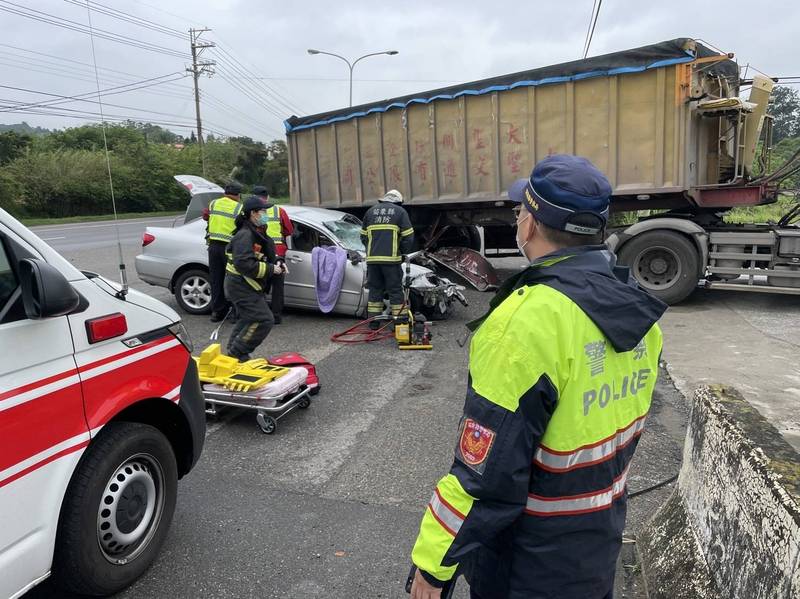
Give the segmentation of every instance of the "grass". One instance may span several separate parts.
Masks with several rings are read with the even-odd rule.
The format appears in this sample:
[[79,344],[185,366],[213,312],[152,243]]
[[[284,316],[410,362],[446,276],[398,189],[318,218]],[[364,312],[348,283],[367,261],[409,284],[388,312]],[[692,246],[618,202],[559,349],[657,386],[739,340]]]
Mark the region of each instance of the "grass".
[[788,195],[781,195],[777,202],[768,205],[758,206],[752,206],[733,209],[724,217],[725,222],[733,224],[777,222],[796,202],[794,196]]
[[[100,221],[113,220],[113,214],[107,214],[105,215],[99,215],[79,216],[59,218],[24,218],[18,219],[26,226],[55,225],[69,223],[78,223]],[[153,218],[175,216],[184,214],[185,211],[167,211],[163,212],[123,213],[117,215],[117,219],[124,220],[142,218]]]

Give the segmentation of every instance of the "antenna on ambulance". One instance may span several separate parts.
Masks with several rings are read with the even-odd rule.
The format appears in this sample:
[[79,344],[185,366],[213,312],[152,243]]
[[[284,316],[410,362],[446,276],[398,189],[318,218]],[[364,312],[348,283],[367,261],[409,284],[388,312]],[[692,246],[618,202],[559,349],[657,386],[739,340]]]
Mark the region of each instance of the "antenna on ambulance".
[[129,289],[121,244],[120,234],[115,199],[114,189],[110,161],[110,155],[108,147],[102,100],[99,79],[94,40],[91,13],[90,1],[86,0],[87,14],[96,84],[98,101],[107,168],[117,241],[121,284],[121,288],[116,295],[119,299],[124,299],[128,293]]

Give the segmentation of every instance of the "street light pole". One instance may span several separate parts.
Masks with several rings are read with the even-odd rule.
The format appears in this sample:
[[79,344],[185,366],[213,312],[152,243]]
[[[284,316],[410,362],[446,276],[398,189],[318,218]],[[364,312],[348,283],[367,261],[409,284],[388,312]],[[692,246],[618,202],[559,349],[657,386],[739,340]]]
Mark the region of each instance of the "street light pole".
[[322,54],[332,56],[342,60],[348,65],[349,73],[349,106],[352,106],[353,84],[353,71],[356,64],[360,61],[368,57],[382,55],[387,55],[392,56],[400,53],[396,50],[392,50],[377,52],[366,54],[358,58],[351,63],[348,59],[340,55],[334,53],[312,49],[308,49],[307,52],[311,55]]

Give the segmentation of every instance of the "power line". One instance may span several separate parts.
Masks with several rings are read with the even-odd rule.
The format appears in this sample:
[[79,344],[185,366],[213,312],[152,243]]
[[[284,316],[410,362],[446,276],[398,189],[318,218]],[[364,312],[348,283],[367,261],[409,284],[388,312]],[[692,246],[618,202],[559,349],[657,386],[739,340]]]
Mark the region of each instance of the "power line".
[[[206,92],[202,92],[202,97],[203,101],[220,110],[227,113],[227,116],[231,117],[251,127],[254,127],[272,136],[276,135],[276,130],[269,127],[269,126],[254,119],[245,113]],[[277,134],[280,138],[282,134]]]
[[[0,43],[0,47],[8,48],[43,57],[87,67],[93,67],[90,63],[83,62],[55,55],[32,50],[4,43]],[[105,67],[98,67],[99,70],[135,78],[136,79],[140,79],[145,76],[140,74],[117,70]],[[180,86],[172,84],[171,86],[176,88]],[[59,68],[63,68],[59,64]],[[22,58],[28,58],[23,56],[22,56]]]
[[243,97],[247,98],[253,103],[265,110],[277,118],[283,120],[285,117],[273,107],[261,101],[252,91],[245,88],[236,81],[227,77],[227,76],[221,73],[220,78],[232,87],[241,93]]
[[[147,29],[175,37],[185,41],[185,34],[179,30],[170,28],[148,20],[100,3],[93,0],[89,0],[92,11],[129,23],[143,27]],[[85,4],[79,0],[63,0],[66,2],[84,8]]]
[[[31,107],[48,106],[63,103],[67,101],[83,100],[86,96],[92,96],[95,92],[90,92],[79,94],[72,96],[62,96],[55,94],[11,86],[4,85],[0,85],[0,88],[12,89],[18,91],[61,98],[60,100],[32,103],[26,106]],[[186,75],[181,75],[177,78],[166,81],[157,81],[176,73],[146,80],[137,83],[148,84],[130,89],[120,89],[137,85],[135,83],[108,88],[99,91],[101,95],[113,95],[127,92],[142,88],[165,83],[183,78]],[[1,108],[0,112],[4,112]]]
[[[92,74],[85,69],[71,65],[92,66],[89,64],[44,53],[31,51],[6,44],[0,44],[0,47],[14,48],[39,56],[43,56],[62,61],[67,65],[32,57],[26,56],[0,50],[0,60],[20,61],[21,65],[6,62],[1,64],[22,70],[40,72],[52,76],[73,80],[89,81],[84,77]],[[107,85],[140,81],[145,76],[138,74],[98,67],[97,69],[120,75],[103,75],[100,80]],[[164,89],[155,89],[149,88],[144,92],[158,96],[186,100],[186,88],[176,83],[164,83]]]
[[[279,105],[281,105],[291,112],[298,113],[303,113],[299,109],[293,106],[279,93],[261,80],[254,79],[259,87]],[[222,53],[226,57],[234,64],[234,70],[246,77],[248,76],[255,77],[255,74],[245,65],[230,53],[225,47],[218,45],[217,51]]]
[[595,0],[592,10],[592,14],[590,18],[590,23],[583,51],[583,58],[586,59],[589,51],[595,29],[599,15],[600,9],[602,4],[602,0]]
[[[87,27],[80,23],[30,8],[5,0],[0,0],[0,4],[7,6],[0,6],[2,11],[84,34],[91,35]],[[141,41],[104,30],[96,29],[93,34],[99,38],[154,52],[185,59],[187,55],[173,49]]]
[[[6,53],[0,51],[0,65],[31,72],[41,73],[49,76],[53,76],[67,79],[74,81],[93,82],[87,78],[90,74],[75,67],[68,67],[54,63],[48,63],[44,61],[38,62],[31,62],[27,60],[20,60],[20,58],[15,56],[8,58],[1,55]],[[100,79],[106,85],[117,85],[125,83],[132,83],[130,77],[123,78],[116,76],[105,76]],[[150,93],[164,97],[185,99],[185,95],[180,95],[173,92],[150,90]],[[20,62],[5,62],[9,60],[14,60]]]

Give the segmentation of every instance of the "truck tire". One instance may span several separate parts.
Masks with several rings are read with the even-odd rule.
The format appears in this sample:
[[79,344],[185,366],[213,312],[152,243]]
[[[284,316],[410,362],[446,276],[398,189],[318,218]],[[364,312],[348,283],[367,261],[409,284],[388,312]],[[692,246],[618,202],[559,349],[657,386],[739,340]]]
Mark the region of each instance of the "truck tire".
[[480,252],[481,248],[481,238],[477,226],[473,225],[464,225],[460,226],[452,226],[442,235],[430,249],[432,251],[447,247],[465,247]]
[[107,424],[81,459],[67,490],[59,519],[53,565],[53,574],[57,585],[73,593],[99,597],[116,593],[133,583],[152,563],[164,542],[172,519],[177,497],[177,468],[175,455],[167,438],[157,429],[146,424],[120,422]]
[[646,232],[633,238],[622,247],[618,254],[620,263],[629,266],[633,275],[642,288],[669,305],[677,304],[688,297],[696,287],[699,279],[699,255],[693,242],[679,233],[661,230]]
[[186,270],[178,276],[173,287],[173,292],[179,307],[185,312],[190,314],[199,315],[207,314],[211,312],[211,288],[209,272],[198,268]]

